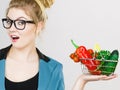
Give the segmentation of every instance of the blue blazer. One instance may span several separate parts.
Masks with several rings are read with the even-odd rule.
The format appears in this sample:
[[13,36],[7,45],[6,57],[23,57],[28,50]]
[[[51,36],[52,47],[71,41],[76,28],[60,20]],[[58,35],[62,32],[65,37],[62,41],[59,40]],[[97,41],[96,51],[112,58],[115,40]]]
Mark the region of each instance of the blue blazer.
[[[62,69],[63,68],[61,63],[60,63],[55,60],[44,55],[36,48],[38,54],[40,59],[39,62],[39,71],[38,86],[38,90],[65,90],[64,81]],[[0,50],[0,90],[5,90],[5,65],[7,54],[9,51],[11,47],[11,45],[7,47]]]

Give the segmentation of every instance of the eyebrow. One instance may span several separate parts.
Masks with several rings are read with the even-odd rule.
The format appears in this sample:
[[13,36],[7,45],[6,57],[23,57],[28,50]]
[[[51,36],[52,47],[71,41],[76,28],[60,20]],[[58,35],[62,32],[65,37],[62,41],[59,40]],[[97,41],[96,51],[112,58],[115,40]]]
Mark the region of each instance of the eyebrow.
[[[14,20],[22,20],[20,19],[24,20],[23,19],[27,20],[28,19],[24,17],[20,17]],[[11,19],[12,21],[12,19],[7,16],[6,18]]]

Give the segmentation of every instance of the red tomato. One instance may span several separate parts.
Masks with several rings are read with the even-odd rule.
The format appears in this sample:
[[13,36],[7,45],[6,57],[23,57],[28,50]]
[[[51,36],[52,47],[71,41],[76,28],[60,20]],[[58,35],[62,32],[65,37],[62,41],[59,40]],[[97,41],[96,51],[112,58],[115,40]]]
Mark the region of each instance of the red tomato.
[[101,61],[99,60],[94,60],[94,61],[96,65],[100,65],[101,63]]
[[96,75],[100,75],[102,73],[101,70],[96,70],[98,71],[90,71],[91,74]]
[[87,50],[93,57],[94,52],[93,49],[89,49]]

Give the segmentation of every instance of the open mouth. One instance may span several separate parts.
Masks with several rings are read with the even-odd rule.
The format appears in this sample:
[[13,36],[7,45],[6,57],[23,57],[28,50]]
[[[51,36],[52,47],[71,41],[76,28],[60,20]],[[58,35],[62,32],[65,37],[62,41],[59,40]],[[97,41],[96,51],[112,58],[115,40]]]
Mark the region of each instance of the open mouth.
[[16,42],[19,38],[19,37],[15,35],[11,35],[11,38],[13,42]]

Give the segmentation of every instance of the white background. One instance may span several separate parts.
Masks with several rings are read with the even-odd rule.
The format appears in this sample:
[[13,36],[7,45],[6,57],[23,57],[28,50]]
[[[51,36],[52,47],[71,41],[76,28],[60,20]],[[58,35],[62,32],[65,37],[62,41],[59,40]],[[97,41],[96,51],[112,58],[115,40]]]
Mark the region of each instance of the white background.
[[[63,64],[63,70],[65,81],[66,90],[71,90],[72,87],[74,83],[78,76],[82,74],[81,68],[81,64],[75,63],[69,58],[69,54],[73,52],[74,52],[75,48],[73,46],[70,41],[72,39],[79,45],[84,45],[88,48],[94,48],[94,46],[97,42],[101,47],[101,49],[105,49],[110,50],[116,49],[120,50],[120,43],[119,39],[120,37],[119,33],[120,27],[120,1],[118,0],[55,0],[55,2],[53,6],[47,11],[49,19],[48,20],[45,30],[41,33],[39,38],[37,41],[37,47],[45,54],[57,60]],[[120,66],[118,62],[117,68],[115,72],[115,73],[119,74],[117,78],[109,81],[100,81],[88,83],[85,88],[85,90],[119,90],[118,88],[120,87],[118,83],[120,83],[120,75],[119,77],[120,72],[119,70]],[[5,30],[2,26],[2,24],[0,21],[0,48],[2,48],[8,45],[9,45],[10,42]],[[9,0],[5,0],[1,2],[0,7],[0,19],[4,17],[5,11],[7,7]]]

